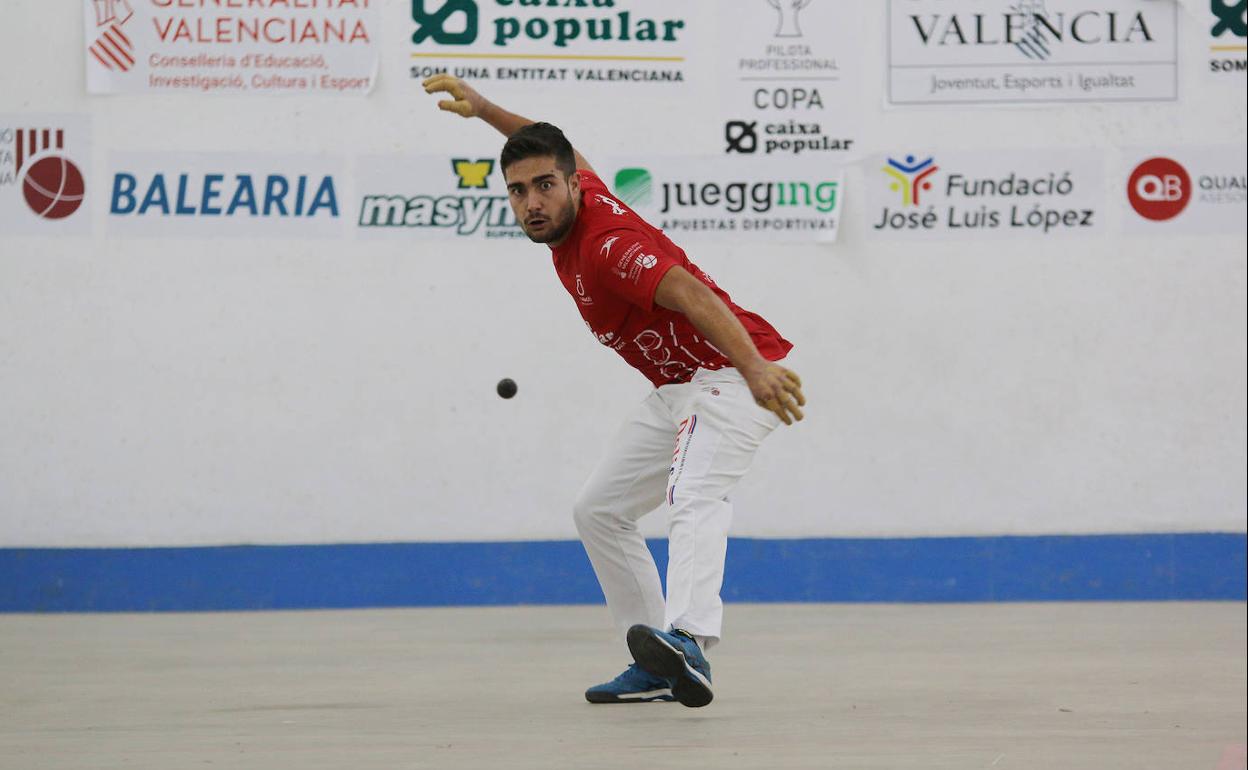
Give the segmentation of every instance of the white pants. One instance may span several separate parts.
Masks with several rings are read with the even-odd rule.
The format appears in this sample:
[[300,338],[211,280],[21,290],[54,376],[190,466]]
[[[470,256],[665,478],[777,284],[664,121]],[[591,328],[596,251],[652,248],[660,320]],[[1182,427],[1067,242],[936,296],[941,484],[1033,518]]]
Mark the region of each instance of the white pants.
[[[579,495],[573,511],[576,525],[615,621],[622,631],[637,622],[663,629],[678,627],[714,643],[721,637],[722,609],[720,594],[732,507],[727,495],[748,470],[759,445],[781,420],[756,404],[743,378],[735,368],[713,371],[699,369],[689,383],[660,386],[645,399],[633,417],[622,426]],[[665,602],[657,568],[635,522],[662,504],[670,510],[667,594]]]

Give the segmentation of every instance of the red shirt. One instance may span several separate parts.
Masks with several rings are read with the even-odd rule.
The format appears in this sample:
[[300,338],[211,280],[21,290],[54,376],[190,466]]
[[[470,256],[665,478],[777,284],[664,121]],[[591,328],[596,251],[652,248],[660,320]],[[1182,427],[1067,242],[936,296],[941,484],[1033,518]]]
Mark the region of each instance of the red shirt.
[[593,335],[658,386],[689,381],[698,368],[713,370],[732,365],[681,313],[664,308],[654,303],[657,286],[668,270],[679,265],[709,287],[737,317],[751,337],[760,354],[770,361],[782,359],[792,347],[764,318],[740,308],[661,231],[653,227],[615,197],[591,170],[578,170],[582,193],[581,207],[571,231],[562,244],[552,250],[555,269]]

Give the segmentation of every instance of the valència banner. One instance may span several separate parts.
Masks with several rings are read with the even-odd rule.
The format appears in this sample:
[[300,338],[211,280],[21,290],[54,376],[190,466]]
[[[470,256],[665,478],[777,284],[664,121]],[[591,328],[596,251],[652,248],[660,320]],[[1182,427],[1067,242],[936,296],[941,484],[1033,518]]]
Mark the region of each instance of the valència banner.
[[743,163],[728,156],[682,157],[619,158],[595,167],[612,192],[651,224],[665,231],[678,245],[691,240],[786,242],[834,242],[838,233],[844,198],[844,168],[836,165],[774,158],[765,162]]
[[975,151],[934,151],[929,148],[906,149],[873,158],[864,169],[868,237],[920,240],[1036,238],[1048,239],[1097,234],[1105,230],[1105,188],[1104,151],[1091,149],[1039,148]]
[[952,103],[965,104],[1023,102],[1031,103],[1172,100],[1177,98],[1177,26],[1179,2],[1169,0],[888,0],[888,102],[894,105]]
[[85,63],[89,94],[199,92],[238,94],[368,94],[374,86],[380,60],[380,0],[255,0],[222,2],[198,0],[82,0],[86,30]]

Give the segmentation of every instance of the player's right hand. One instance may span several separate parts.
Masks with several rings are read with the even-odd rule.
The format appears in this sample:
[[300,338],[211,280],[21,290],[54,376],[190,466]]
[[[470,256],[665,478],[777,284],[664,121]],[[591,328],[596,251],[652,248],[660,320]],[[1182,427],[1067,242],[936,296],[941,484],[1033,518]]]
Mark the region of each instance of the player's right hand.
[[439,109],[457,114],[465,118],[470,118],[479,116],[485,103],[484,98],[459,78],[446,73],[440,73],[432,76],[424,80],[422,84],[428,94],[441,93],[449,94],[453,98],[437,102]]
[[802,391],[800,377],[793,371],[774,363],[769,363],[760,370],[747,374],[742,372],[758,405],[776,414],[784,424],[789,425],[802,420],[804,415],[800,407],[805,406],[806,400]]

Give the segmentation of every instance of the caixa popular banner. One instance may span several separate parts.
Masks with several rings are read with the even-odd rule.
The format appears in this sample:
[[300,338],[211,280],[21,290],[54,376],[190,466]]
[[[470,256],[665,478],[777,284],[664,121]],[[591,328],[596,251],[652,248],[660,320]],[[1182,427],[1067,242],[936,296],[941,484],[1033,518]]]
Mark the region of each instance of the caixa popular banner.
[[700,42],[721,3],[656,0],[548,0],[517,2],[513,0],[401,0],[409,8],[411,21],[407,66],[409,78],[416,83],[433,74],[447,72],[498,91],[503,86],[513,91],[557,86],[580,98],[626,89],[638,94],[677,93],[688,95],[704,50]]
[[85,27],[85,61],[88,92],[95,94],[193,92],[241,94],[367,94],[375,83],[379,62],[380,0],[256,0],[221,2],[214,0],[83,0]]

